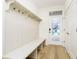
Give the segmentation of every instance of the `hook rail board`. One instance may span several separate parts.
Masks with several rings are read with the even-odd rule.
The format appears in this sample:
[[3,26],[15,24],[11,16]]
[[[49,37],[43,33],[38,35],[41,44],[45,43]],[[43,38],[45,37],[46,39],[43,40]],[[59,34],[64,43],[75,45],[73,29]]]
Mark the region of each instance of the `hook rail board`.
[[41,21],[40,17],[39,17],[32,12],[27,9],[17,2],[15,1],[9,5],[9,9],[13,11],[17,12],[23,15],[23,16],[27,16],[31,18],[40,22]]

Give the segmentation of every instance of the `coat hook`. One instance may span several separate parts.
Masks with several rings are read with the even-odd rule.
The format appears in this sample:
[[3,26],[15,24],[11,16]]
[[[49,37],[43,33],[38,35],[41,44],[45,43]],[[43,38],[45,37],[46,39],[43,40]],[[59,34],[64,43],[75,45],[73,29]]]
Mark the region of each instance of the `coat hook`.
[[21,13],[24,14],[24,12]]
[[20,12],[20,10],[17,11]]
[[12,8],[15,10],[17,8]]
[[71,33],[67,32],[67,36],[68,35]]

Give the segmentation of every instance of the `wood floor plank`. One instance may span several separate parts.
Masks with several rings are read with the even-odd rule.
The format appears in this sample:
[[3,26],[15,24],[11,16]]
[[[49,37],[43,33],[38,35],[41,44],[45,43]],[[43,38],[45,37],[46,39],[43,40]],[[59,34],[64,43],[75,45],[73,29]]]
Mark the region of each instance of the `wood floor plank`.
[[58,59],[70,59],[70,58],[67,53],[65,48],[61,46],[57,46],[57,49]]
[[38,55],[38,59],[70,59],[70,58],[66,50],[63,46],[57,45],[49,45],[47,46],[41,51],[40,52]]

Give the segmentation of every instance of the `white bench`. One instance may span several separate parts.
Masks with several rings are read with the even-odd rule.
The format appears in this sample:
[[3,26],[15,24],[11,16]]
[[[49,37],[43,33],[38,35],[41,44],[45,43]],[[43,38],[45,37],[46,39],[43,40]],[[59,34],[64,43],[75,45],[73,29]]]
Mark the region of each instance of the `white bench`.
[[24,59],[28,57],[34,50],[35,52],[35,49],[37,49],[39,45],[43,43],[45,41],[43,40],[36,40],[32,41],[28,44],[27,44],[24,46],[15,50],[16,51],[13,51],[10,53],[4,56],[3,55],[3,59]]

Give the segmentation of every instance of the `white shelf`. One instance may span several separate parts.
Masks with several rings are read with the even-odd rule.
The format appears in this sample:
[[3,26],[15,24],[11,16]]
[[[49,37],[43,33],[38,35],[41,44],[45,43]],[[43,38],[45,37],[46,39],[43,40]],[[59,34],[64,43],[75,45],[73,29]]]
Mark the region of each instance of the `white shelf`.
[[[16,1],[11,1],[7,3],[7,8],[5,9],[17,12],[22,15],[24,16],[28,16],[28,17],[32,18],[32,19],[40,22],[42,19],[34,13],[28,9],[20,2],[18,1],[20,0],[14,0]],[[17,8],[15,10],[12,8]],[[18,11],[19,10],[21,11]]]

